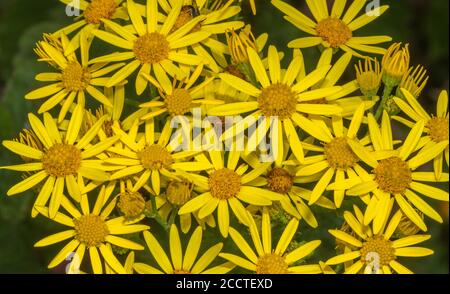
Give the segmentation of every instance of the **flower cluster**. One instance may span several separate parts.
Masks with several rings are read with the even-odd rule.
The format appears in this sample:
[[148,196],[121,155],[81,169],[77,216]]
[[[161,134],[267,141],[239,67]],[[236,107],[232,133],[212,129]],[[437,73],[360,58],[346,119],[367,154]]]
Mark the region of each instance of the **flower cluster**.
[[[80,0],[81,14],[73,24],[43,36],[34,49],[40,61],[49,65],[49,71],[36,76],[43,86],[30,92],[24,98],[38,104],[38,114],[28,114],[28,126],[16,139],[3,141],[3,146],[21,157],[22,163],[1,168],[24,173],[24,178],[6,192],[9,197],[30,190],[35,194],[31,217],[41,216],[70,228],[37,241],[35,248],[66,242],[47,267],[54,268],[74,255],[67,272],[118,273],[225,273],[242,270],[263,274],[302,273],[411,273],[399,261],[405,257],[420,257],[434,254],[430,249],[411,246],[429,239],[427,233],[429,221],[444,222],[428,199],[449,202],[449,192],[437,188],[433,183],[448,183],[449,141],[448,95],[445,90],[439,95],[436,114],[429,114],[420,104],[420,97],[429,77],[422,66],[410,66],[409,46],[394,42],[387,50],[381,44],[392,41],[389,36],[359,36],[357,30],[380,17],[389,7],[384,5],[365,12],[366,0],[334,0],[329,8],[326,0],[305,0],[310,11],[300,11],[281,0],[271,1],[289,23],[308,35],[291,41],[286,51],[269,44],[267,33],[256,37],[241,16],[242,6],[256,14],[255,1],[214,0]],[[336,241],[336,248],[327,248],[318,240],[304,240],[299,223],[315,228],[321,226],[321,216],[332,210],[343,225],[340,229],[327,228]],[[320,48],[321,56],[311,71],[306,68],[302,52],[310,47]],[[313,253],[319,246],[333,256],[328,260]],[[397,135],[398,125],[409,128],[407,136]],[[161,229],[167,233],[168,242],[161,235]],[[60,0],[69,6],[76,2]],[[213,245],[206,241],[212,235]]]

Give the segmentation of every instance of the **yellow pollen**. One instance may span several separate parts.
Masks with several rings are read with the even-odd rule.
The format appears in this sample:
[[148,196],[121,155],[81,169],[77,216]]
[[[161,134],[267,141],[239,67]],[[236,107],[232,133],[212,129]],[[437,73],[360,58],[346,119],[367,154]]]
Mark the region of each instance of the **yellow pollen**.
[[120,194],[119,199],[117,206],[122,214],[128,219],[138,218],[143,212],[145,208],[145,200],[142,195],[138,192],[133,192],[125,192]]
[[367,265],[373,263],[374,253],[379,256],[379,265],[381,266],[388,265],[392,261],[396,259],[395,250],[392,246],[391,241],[384,239],[384,237],[380,235],[375,236],[371,237],[364,242],[362,248],[360,249],[361,257],[361,261]]
[[345,138],[341,137],[337,137],[328,143],[324,147],[324,153],[327,160],[330,166],[336,169],[346,169],[354,166],[359,160],[359,159],[349,146]]
[[152,32],[144,35],[140,37],[135,41],[133,50],[137,59],[143,64],[155,64],[160,62],[168,58],[170,49],[169,44],[165,36],[161,34],[156,32]]
[[88,247],[98,247],[101,243],[105,242],[105,238],[108,236],[109,232],[108,228],[104,220],[100,216],[96,215],[84,215],[79,218],[74,220],[76,234],[75,238],[80,242],[84,244]]
[[341,20],[334,17],[330,17],[323,20],[318,23],[316,29],[317,35],[321,37],[325,41],[329,43],[331,47],[336,48],[340,46],[345,44],[352,36],[352,32],[348,26]]
[[267,178],[267,185],[270,190],[276,192],[283,194],[285,194],[289,192],[290,191],[293,184],[293,177],[289,172],[282,168],[274,168],[268,173]]
[[412,180],[411,171],[407,163],[398,157],[389,157],[391,158],[384,159],[380,161],[374,171],[375,175],[375,180],[383,191],[393,194],[400,194],[404,193],[409,186]]
[[77,61],[69,62],[65,69],[62,72],[62,83],[65,89],[69,91],[81,91],[85,89],[89,84],[91,77],[90,73],[87,69],[82,67]]
[[185,181],[177,181],[173,180],[168,183],[168,184],[166,192],[166,196],[168,201],[174,205],[182,206],[183,205],[190,200],[193,187],[192,183],[188,181],[184,180]]
[[297,99],[295,94],[289,86],[281,83],[277,83],[269,86],[263,89],[258,99],[259,108],[265,116],[276,116],[281,119],[285,119],[290,117],[296,110]]
[[70,175],[76,175],[81,164],[82,157],[81,156],[81,151],[74,146],[66,144],[59,143],[50,147],[44,154],[42,159],[43,167],[49,175],[56,177],[64,177]]
[[107,19],[111,19],[116,11],[117,5],[115,0],[92,0],[84,12],[84,16],[87,22],[91,24],[99,24],[102,18]]
[[216,198],[224,200],[229,199],[235,197],[239,193],[240,189],[240,176],[235,172],[231,170],[226,168],[222,168],[222,169],[215,171],[210,175],[209,180],[209,185],[212,196]]
[[434,142],[440,142],[444,141],[449,140],[449,118],[436,117],[432,117],[429,121],[426,126],[428,129],[428,133],[431,138]]
[[159,145],[146,145],[142,150],[137,153],[137,155],[140,160],[142,165],[147,169],[158,170],[164,167],[168,167],[173,163],[173,159],[169,152],[168,152],[166,148]]
[[285,260],[285,258],[276,254],[272,253],[273,254],[267,254],[261,257],[259,257],[256,267],[256,273],[259,274],[284,274],[288,273],[288,266]]
[[192,98],[188,90],[184,89],[174,89],[171,95],[166,96],[164,100],[169,113],[173,116],[182,115],[189,111],[191,108]]

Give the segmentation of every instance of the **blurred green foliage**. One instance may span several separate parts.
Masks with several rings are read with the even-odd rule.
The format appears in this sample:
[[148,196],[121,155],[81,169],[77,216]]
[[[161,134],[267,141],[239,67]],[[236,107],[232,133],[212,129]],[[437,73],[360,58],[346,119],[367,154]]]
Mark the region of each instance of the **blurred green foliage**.
[[[72,21],[65,14],[65,7],[56,0],[0,0],[0,140],[14,138],[25,125],[28,112],[36,110],[34,105],[25,101],[23,97],[31,89],[38,85],[34,80],[35,74],[46,69],[46,65],[39,64],[33,51],[35,42],[40,39],[44,32],[52,32]],[[422,96],[422,102],[428,110],[433,110],[439,89],[448,89],[448,10],[449,0],[381,0],[382,4],[388,4],[392,7],[377,21],[358,31],[357,35],[374,34],[384,34],[392,36],[395,41],[411,43],[412,64],[422,64],[429,70],[430,81],[426,90]],[[0,273],[47,273],[46,265],[61,246],[58,245],[43,249],[34,249],[32,244],[45,236],[59,231],[60,227],[41,218],[30,219],[30,211],[34,198],[31,192],[8,198],[4,195],[10,186],[20,180],[19,173],[0,171]],[[244,7],[245,18],[252,25],[255,35],[265,32],[269,33],[269,43],[283,49],[289,41],[304,35],[298,29],[283,20],[282,14],[271,6],[269,0],[257,0],[258,15],[253,16],[248,7]],[[434,238],[425,244],[436,252],[432,257],[406,260],[404,264],[419,273],[448,273],[448,247],[448,219],[443,226],[430,222],[430,232]],[[320,215],[320,230],[309,229],[302,221],[297,239],[307,241],[315,239],[323,239],[322,245],[311,258],[325,260],[330,257],[334,243],[326,231],[329,228],[339,227],[342,222],[338,212],[331,212],[315,207],[314,212]],[[304,53],[308,68],[312,68],[320,53],[313,49],[307,49]],[[0,161],[1,165],[17,162],[4,148],[0,146]],[[153,226],[162,241],[169,236],[155,223]],[[212,232],[206,232],[206,247],[218,242],[212,238]],[[291,4],[301,7],[306,11],[304,1],[300,0],[289,0]],[[226,249],[232,247],[232,240],[224,240]],[[283,228],[275,226],[274,231],[280,233]],[[149,253],[144,251],[145,257],[148,261]],[[350,79],[354,71],[348,70]],[[351,205],[347,204],[345,209],[351,209]],[[286,56],[292,55],[289,49]]]

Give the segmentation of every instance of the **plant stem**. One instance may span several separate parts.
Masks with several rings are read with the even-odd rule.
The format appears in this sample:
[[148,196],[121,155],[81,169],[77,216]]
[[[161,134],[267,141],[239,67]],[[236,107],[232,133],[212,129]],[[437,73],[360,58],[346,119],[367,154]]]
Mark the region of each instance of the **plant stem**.
[[172,211],[168,224],[169,227],[173,224],[175,223],[175,218],[178,213],[179,208],[177,207],[179,206],[174,206],[176,207],[173,207]]
[[382,99],[379,105],[375,114],[375,118],[378,122],[378,120],[381,116],[384,109],[386,103],[389,98],[391,93],[394,87],[385,85],[385,87],[383,91],[383,94]]
[[168,230],[170,226],[168,224],[158,213],[156,203],[156,197],[152,196],[151,195],[152,212],[151,216],[150,217],[154,219],[166,230]]

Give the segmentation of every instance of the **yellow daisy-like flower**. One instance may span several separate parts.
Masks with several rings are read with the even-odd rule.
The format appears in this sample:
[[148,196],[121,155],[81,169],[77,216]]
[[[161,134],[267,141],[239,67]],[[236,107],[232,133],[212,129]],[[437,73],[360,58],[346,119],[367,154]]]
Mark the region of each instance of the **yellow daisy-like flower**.
[[[394,198],[402,212],[422,230],[427,232],[427,227],[423,220],[413,207],[415,207],[429,217],[441,223],[443,222],[442,217],[416,193],[441,201],[449,202],[449,194],[445,191],[420,182],[427,182],[448,181],[448,174],[443,175],[440,179],[436,180],[433,172],[415,172],[416,169],[438,156],[448,145],[448,140],[437,143],[427,148],[422,148],[419,152],[415,153],[426,123],[422,120],[415,124],[401,146],[394,150],[390,119],[386,111],[384,111],[380,129],[372,114],[368,113],[368,123],[371,140],[375,151],[371,153],[356,141],[347,141],[354,153],[358,155],[359,159],[374,169],[368,174],[364,169],[358,170],[358,178],[350,179],[348,183],[343,185],[354,186],[347,190],[346,194],[352,196],[364,195],[371,192],[372,194],[364,215],[364,224],[368,225],[373,219],[373,230],[376,235],[381,231],[383,224],[389,215],[389,204]],[[341,186],[337,183],[335,188]]]
[[113,33],[97,30],[92,32],[96,37],[112,45],[127,50],[119,53],[114,53],[93,59],[90,63],[124,61],[131,60],[111,77],[106,84],[108,88],[123,81],[140,67],[135,83],[136,93],[141,96],[148,84],[148,80],[141,74],[153,75],[159,83],[164,84],[169,79],[167,75],[183,78],[185,74],[174,64],[198,65],[205,60],[200,56],[179,52],[182,49],[197,43],[209,37],[211,33],[204,31],[190,32],[204,17],[195,17],[180,28],[173,32],[173,28],[182,8],[183,1],[176,1],[163,25],[158,25],[158,8],[162,5],[156,0],[146,0],[147,17],[145,24],[134,1],[127,0],[127,7],[132,23],[132,31],[115,23],[108,24]]
[[283,155],[282,144],[284,136],[288,139],[293,152],[299,161],[303,160],[303,150],[294,123],[307,132],[311,130],[305,117],[302,113],[308,114],[327,115],[339,114],[343,111],[341,107],[334,105],[323,105],[313,104],[306,102],[332,95],[340,91],[342,87],[328,87],[306,91],[324,78],[331,66],[327,65],[320,67],[296,82],[296,79],[302,65],[301,57],[297,56],[292,61],[286,71],[281,71],[279,56],[277,50],[274,46],[270,46],[268,55],[269,71],[269,76],[261,59],[253,48],[247,48],[250,63],[258,81],[258,86],[256,87],[248,82],[233,75],[226,73],[219,74],[220,78],[231,86],[255,98],[253,101],[231,103],[209,109],[208,114],[222,116],[250,113],[240,122],[225,132],[221,137],[225,140],[234,134],[239,134],[249,127],[249,121],[262,117],[265,123],[258,127],[254,134],[264,134],[268,131],[265,125],[269,125],[272,121],[277,137],[273,146],[275,159],[280,160]]
[[172,84],[167,80],[164,84],[160,84],[150,76],[144,74],[147,79],[159,89],[161,100],[158,96],[158,98],[149,102],[144,103],[139,106],[142,108],[149,109],[151,111],[141,117],[142,120],[152,119],[163,114],[168,113],[170,117],[181,116],[191,112],[193,108],[200,107],[205,104],[213,105],[222,104],[223,101],[212,99],[204,99],[202,94],[204,89],[214,78],[209,78],[200,83],[195,86],[194,85],[198,80],[203,69],[203,65],[199,65],[189,77],[187,77],[185,82],[180,82],[177,86],[175,79]]
[[59,124],[64,119],[67,113],[77,97],[78,104],[85,105],[85,95],[88,94],[93,98],[102,104],[108,107],[113,107],[112,103],[101,91],[96,88],[98,86],[102,87],[105,83],[104,76],[109,73],[124,65],[125,64],[118,64],[107,66],[107,63],[89,65],[89,50],[91,41],[88,41],[86,34],[82,33],[80,37],[81,47],[81,63],[79,62],[75,53],[65,56],[63,52],[68,43],[67,37],[63,35],[58,39],[48,35],[44,37],[44,40],[37,43],[36,53],[40,56],[40,61],[44,61],[55,67],[60,72],[53,72],[41,73],[36,76],[36,80],[44,82],[51,82],[51,84],[35,90],[27,94],[25,98],[29,100],[37,100],[49,97],[39,108],[38,113],[46,112],[52,109],[57,105],[62,104],[58,119]]
[[226,262],[216,266],[208,268],[216,259],[223,247],[223,243],[218,243],[209,249],[197,260],[198,255],[202,242],[203,229],[198,226],[191,236],[183,257],[183,250],[178,230],[175,224],[170,227],[170,237],[169,241],[170,247],[170,260],[165,252],[156,238],[148,230],[143,233],[148,247],[152,255],[156,260],[162,271],[149,265],[142,263],[135,263],[133,267],[135,271],[141,274],[225,274],[234,268],[233,264]]
[[415,123],[422,121],[426,122],[424,130],[427,135],[421,138],[419,144],[420,148],[428,149],[442,142],[447,142],[446,148],[434,158],[433,163],[436,180],[440,179],[442,175],[442,168],[444,157],[448,168],[449,164],[449,149],[448,145],[449,139],[449,123],[448,100],[448,95],[447,91],[442,91],[439,96],[436,109],[436,116],[430,116],[418,102],[411,92],[402,88],[401,91],[405,100],[395,97],[394,100],[403,113],[407,115],[414,122],[399,116],[395,116],[392,118],[413,129]]
[[107,24],[114,19],[128,19],[129,17],[125,7],[123,6],[124,0],[82,0],[78,1],[68,0],[58,0],[67,5],[67,7],[78,13],[82,14],[77,20],[77,21],[63,28],[52,34],[53,36],[68,35],[76,31],[78,31],[70,41],[64,52],[65,56],[76,51],[80,46],[80,37],[82,33],[90,35],[93,29],[97,29],[103,24]]
[[116,146],[109,148],[109,152],[117,154],[103,160],[105,163],[116,166],[117,171],[112,174],[110,180],[120,179],[131,176],[137,176],[138,178],[131,191],[137,191],[145,185],[149,179],[151,179],[152,189],[156,195],[160,195],[161,183],[161,175],[171,179],[170,170],[175,169],[190,171],[201,171],[212,167],[212,165],[199,162],[191,162],[183,161],[199,152],[189,151],[174,152],[175,147],[169,142],[172,130],[170,123],[166,123],[160,135],[155,133],[155,123],[152,119],[145,122],[145,133],[138,136],[138,121],[136,121],[132,128],[126,133],[116,124],[112,126],[114,133],[118,135],[124,146]]
[[[246,173],[248,166],[245,164],[238,166],[241,153],[238,151],[220,152],[222,151],[208,151],[211,161],[203,154],[198,155],[196,159],[205,164],[211,164],[214,168],[208,172],[208,176],[186,173],[186,177],[194,183],[200,195],[192,199],[180,208],[179,215],[185,214],[198,211],[198,216],[201,220],[212,214],[217,208],[217,220],[222,236],[227,237],[228,235],[230,221],[229,208],[230,207],[237,219],[243,224],[247,224],[247,214],[242,202],[259,206],[267,206],[271,205],[273,201],[281,200],[282,196],[280,194],[248,184],[255,179],[265,171],[270,163],[263,163],[257,168]],[[228,155],[228,159],[225,164],[225,156]]]
[[[289,147],[285,142],[285,151],[281,164],[274,163],[267,167],[266,171],[259,177],[249,183],[253,186],[264,187],[269,190],[283,195],[280,201],[281,209],[291,217],[302,219],[310,226],[314,228],[318,227],[318,222],[312,211],[307,203],[311,198],[311,191],[300,186],[300,185],[310,181],[316,181],[319,179],[315,176],[307,177],[306,176],[298,177],[295,175],[297,170],[298,162]],[[255,153],[241,157],[254,169],[258,168],[261,164]],[[324,197],[321,197],[314,203],[320,206],[329,209],[336,209],[335,205],[328,199]],[[280,208],[276,207],[270,207],[268,208],[277,210]]]
[[285,19],[304,32],[313,36],[311,37],[305,37],[293,40],[288,45],[288,47],[295,48],[305,48],[320,45],[333,48],[339,48],[346,52],[351,52],[353,56],[362,57],[364,56],[354,50],[366,53],[384,54],[386,49],[372,45],[391,41],[392,37],[386,36],[354,37],[354,32],[364,26],[381,16],[390,6],[385,5],[366,12],[362,16],[356,17],[366,4],[365,0],[354,0],[345,12],[346,0],[335,0],[331,12],[328,11],[327,2],[324,0],[305,0],[315,20],[311,19],[290,5],[280,0],[272,0],[271,3],[281,11],[286,14]]
[[[70,227],[70,229],[49,236],[37,242],[34,247],[46,247],[69,239],[73,239],[65,245],[53,259],[49,264],[47,268],[54,268],[63,262],[71,253],[75,253],[80,266],[82,262],[87,249],[89,252],[92,269],[94,274],[99,274],[103,273],[101,256],[105,261],[115,272],[125,274],[126,272],[124,268],[115,256],[111,248],[111,245],[133,250],[144,250],[143,246],[127,239],[117,236],[134,233],[150,229],[147,225],[133,224],[124,224],[124,217],[119,217],[108,219],[110,214],[116,205],[115,201],[111,201],[108,205],[105,205],[110,195],[103,186],[100,191],[96,200],[94,207],[90,209],[87,195],[83,194],[80,201],[81,211],[76,208],[66,197],[63,196],[62,205],[67,212],[69,212],[69,216],[60,212],[55,213],[53,220],[63,225]],[[36,209],[44,216],[49,217],[49,212],[47,208],[37,206]]]
[[268,211],[265,209],[262,215],[262,239],[253,218],[249,213],[249,227],[250,233],[256,253],[241,234],[235,228],[230,228],[230,235],[232,239],[241,252],[245,255],[245,258],[229,253],[222,253],[218,255],[242,268],[258,274],[286,274],[290,273],[305,274],[314,274],[323,273],[319,264],[301,265],[295,265],[295,263],[303,259],[309,255],[321,244],[320,240],[311,241],[304,244],[290,252],[287,253],[286,250],[297,232],[299,223],[297,219],[292,219],[285,228],[274,250],[272,248],[272,236],[270,219]]
[[[305,157],[305,162],[297,171],[295,175],[299,177],[310,176],[320,173],[321,174],[312,192],[309,204],[314,204],[323,194],[333,179],[338,182],[343,181],[347,178],[358,178],[357,172],[364,169],[358,163],[361,159],[351,148],[348,141],[354,141],[359,142],[357,135],[364,117],[365,110],[365,106],[362,102],[354,114],[349,126],[345,129],[343,118],[338,116],[333,116],[331,120],[332,133],[324,122],[316,122],[311,126],[314,126],[313,136],[320,141],[323,147],[314,147],[315,154],[309,157]],[[342,204],[345,194],[345,188],[336,187],[334,191],[334,204],[339,208]],[[369,140],[364,140],[365,144],[369,143]]]
[[[351,265],[346,268],[345,273],[347,274],[368,273],[391,274],[393,270],[400,274],[411,274],[412,272],[396,260],[400,257],[421,257],[433,254],[432,250],[421,247],[413,247],[411,246],[429,240],[431,235],[413,235],[395,240],[392,240],[392,236],[397,228],[402,217],[402,213],[399,209],[393,216],[388,223],[385,219],[381,232],[375,233],[370,226],[364,225],[364,217],[361,211],[355,207],[355,215],[348,211],[344,212],[345,221],[349,225],[356,236],[352,236],[346,232],[339,230],[329,230],[330,234],[340,241],[348,245],[352,249],[340,255],[331,258],[325,263],[328,265],[334,265],[354,261]],[[393,203],[391,200],[388,210],[391,211]]]
[[96,156],[106,150],[118,140],[117,136],[112,137],[91,146],[91,142],[101,127],[101,121],[93,126],[84,136],[78,139],[80,129],[85,111],[81,105],[77,105],[73,113],[66,133],[62,136],[52,116],[48,113],[44,113],[44,124],[34,114],[29,114],[29,121],[32,129],[44,147],[44,150],[39,150],[15,141],[3,141],[3,146],[15,153],[28,158],[32,158],[34,162],[10,166],[3,166],[2,169],[33,172],[33,175],[18,183],[8,190],[7,195],[14,195],[28,190],[46,180],[35,201],[33,212],[33,216],[37,216],[36,206],[45,206],[50,198],[49,211],[50,218],[54,218],[60,206],[63,196],[64,189],[66,186],[70,196],[78,202],[85,188],[85,179],[101,183],[109,180],[109,176]]

